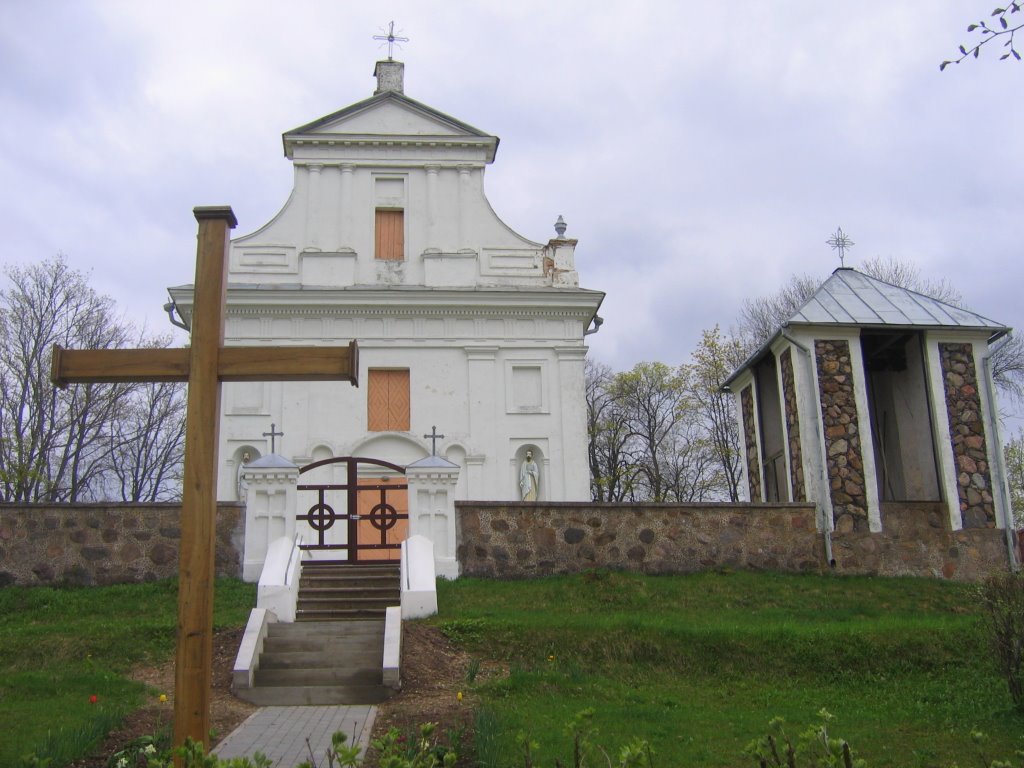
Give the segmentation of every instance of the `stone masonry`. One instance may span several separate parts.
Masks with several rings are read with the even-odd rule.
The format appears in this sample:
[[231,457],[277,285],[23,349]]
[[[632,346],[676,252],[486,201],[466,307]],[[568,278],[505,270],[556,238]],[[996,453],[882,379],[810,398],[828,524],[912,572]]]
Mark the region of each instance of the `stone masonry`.
[[792,357],[792,350],[787,347],[779,357],[779,363],[782,380],[783,398],[785,410],[785,420],[790,460],[790,475],[793,492],[793,501],[798,502],[806,501],[806,494],[802,461],[802,450],[800,436],[800,427]]
[[[463,576],[524,578],[601,569],[625,570],[652,573],[685,573],[718,568],[761,569],[788,572],[828,572],[823,537],[816,530],[813,504],[640,504],[483,502],[457,501],[458,556]],[[892,503],[883,505],[884,531],[834,531],[832,541],[837,573],[849,575],[914,576],[974,581],[1010,568],[1004,532],[998,529],[950,530],[941,503]]]
[[760,466],[758,454],[756,435],[756,426],[752,385],[742,389],[741,395],[743,428],[746,453],[747,473],[749,497],[752,502],[757,503],[762,502],[760,479]]
[[963,528],[990,528],[996,525],[986,444],[986,438],[972,345],[960,343],[939,343],[939,347],[952,448],[957,474],[957,483]]
[[[180,538],[180,504],[111,504],[60,505],[36,504],[0,504],[0,585],[53,585],[57,584],[98,585],[139,582],[174,577],[178,572],[178,546]],[[240,577],[245,518],[243,504],[221,502],[218,506],[216,568],[217,576]]]
[[815,340],[820,402],[825,439],[828,475],[835,527],[837,532],[869,531],[868,511],[861,446],[861,440],[849,343],[844,340]]

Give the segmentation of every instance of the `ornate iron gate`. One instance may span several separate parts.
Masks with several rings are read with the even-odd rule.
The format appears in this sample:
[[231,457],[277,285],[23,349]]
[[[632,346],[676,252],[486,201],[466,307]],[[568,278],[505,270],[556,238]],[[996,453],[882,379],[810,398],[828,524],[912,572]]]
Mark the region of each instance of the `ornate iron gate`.
[[[372,482],[360,483],[358,469],[360,464],[387,468],[404,478],[405,467],[381,460],[362,457],[334,457],[309,464],[299,470],[300,475],[322,466],[337,464],[346,464],[346,482],[339,484],[298,484],[297,491],[316,491],[316,500],[306,513],[297,515],[295,519],[307,522],[317,535],[316,543],[300,545],[304,550],[342,550],[347,552],[347,563],[360,562],[359,552],[380,551],[396,554],[402,543],[388,540],[389,533],[403,520],[408,520],[408,514],[399,512],[388,498],[389,492],[407,490],[407,483]],[[328,543],[328,531],[340,520],[346,525],[346,544]],[[380,492],[368,514],[359,514],[359,494]],[[345,511],[339,513],[327,500],[330,491],[345,491]],[[360,521],[369,521],[373,541],[360,542]]]

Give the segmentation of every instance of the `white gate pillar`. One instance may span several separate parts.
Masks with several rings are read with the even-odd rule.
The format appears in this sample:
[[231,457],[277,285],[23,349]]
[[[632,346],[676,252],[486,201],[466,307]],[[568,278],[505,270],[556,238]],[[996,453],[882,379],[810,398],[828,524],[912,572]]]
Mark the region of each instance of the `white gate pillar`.
[[258,582],[262,571],[270,543],[281,537],[294,538],[296,523],[296,490],[299,474],[299,468],[280,455],[272,453],[245,465],[241,472],[246,508],[245,535],[243,562],[243,580],[247,582]]
[[453,580],[459,575],[456,557],[456,538],[454,494],[460,470],[459,466],[438,456],[429,456],[406,466],[406,480],[408,485],[409,517],[409,536],[422,535],[433,543],[436,575]]

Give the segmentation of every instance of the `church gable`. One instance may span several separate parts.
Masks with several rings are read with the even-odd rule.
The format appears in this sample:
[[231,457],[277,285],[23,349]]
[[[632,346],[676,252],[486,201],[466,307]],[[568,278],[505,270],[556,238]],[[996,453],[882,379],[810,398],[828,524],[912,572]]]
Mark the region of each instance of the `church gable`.
[[385,93],[356,104],[286,133],[284,138],[313,135],[348,134],[410,136],[468,136],[490,138],[488,134],[418,102],[398,94]]

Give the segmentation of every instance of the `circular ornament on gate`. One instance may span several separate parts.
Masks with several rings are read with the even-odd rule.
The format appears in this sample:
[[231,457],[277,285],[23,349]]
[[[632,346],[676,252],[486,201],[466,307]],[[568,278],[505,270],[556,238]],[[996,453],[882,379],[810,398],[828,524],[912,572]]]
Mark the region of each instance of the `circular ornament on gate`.
[[389,530],[397,524],[398,520],[398,513],[395,507],[385,502],[374,505],[369,514],[363,519],[369,519],[371,523],[377,530],[384,531]]
[[337,515],[332,507],[325,502],[321,501],[313,505],[309,510],[307,514],[307,521],[312,528],[318,532],[322,532],[332,527],[337,519]]

